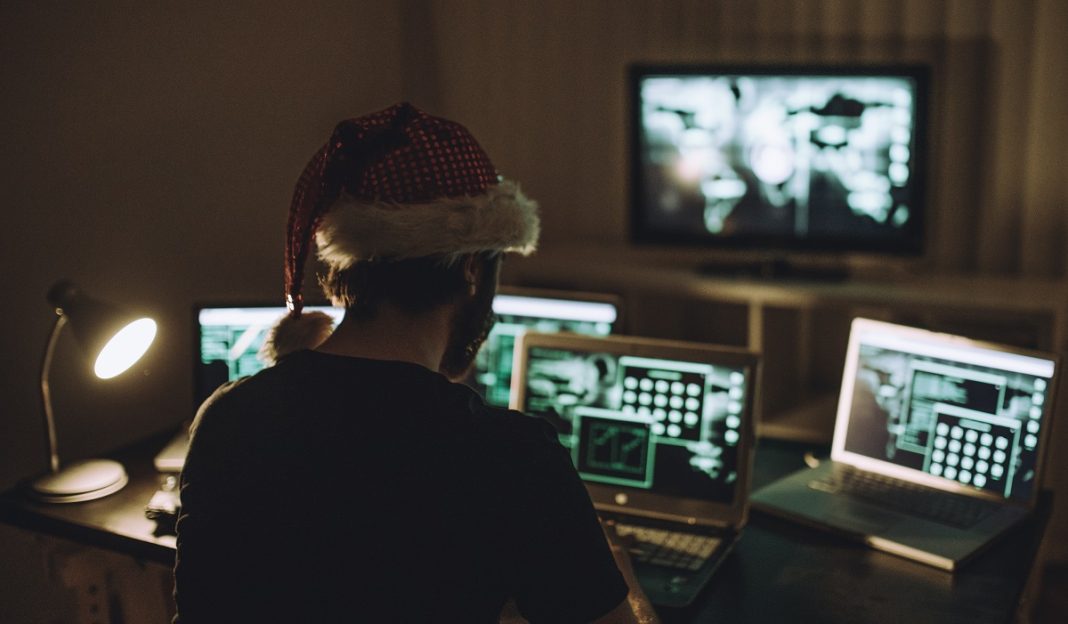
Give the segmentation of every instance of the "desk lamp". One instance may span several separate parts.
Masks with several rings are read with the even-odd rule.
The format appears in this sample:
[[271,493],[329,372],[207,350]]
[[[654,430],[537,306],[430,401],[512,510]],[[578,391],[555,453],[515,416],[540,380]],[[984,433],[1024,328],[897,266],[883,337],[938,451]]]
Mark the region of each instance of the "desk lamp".
[[40,382],[50,454],[51,472],[33,482],[32,489],[38,499],[49,502],[79,502],[98,499],[118,491],[126,485],[128,478],[123,466],[116,461],[95,459],[71,463],[61,470],[57,449],[56,434],[49,383],[49,375],[55,345],[63,327],[69,323],[82,350],[92,362],[96,376],[102,379],[109,379],[120,374],[136,363],[147,350],[156,335],[156,323],[151,319],[134,315],[114,305],[88,296],[68,280],[61,280],[52,286],[46,298],[55,309],[57,318],[49,337],[42,364]]

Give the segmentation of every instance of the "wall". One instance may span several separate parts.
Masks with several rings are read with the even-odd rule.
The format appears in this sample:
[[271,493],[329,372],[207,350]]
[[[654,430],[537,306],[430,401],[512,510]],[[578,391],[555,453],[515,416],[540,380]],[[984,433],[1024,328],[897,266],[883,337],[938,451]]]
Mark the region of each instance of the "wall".
[[616,243],[626,240],[627,170],[625,67],[629,62],[925,62],[932,65],[934,87],[930,139],[933,161],[930,168],[931,213],[929,265],[946,270],[974,270],[1042,275],[1063,274],[1068,130],[1061,104],[1068,96],[1068,52],[1059,42],[1068,22],[1068,5],[1058,0],[678,0],[501,2],[496,0],[459,0],[433,4],[438,68],[438,102],[444,112],[475,123],[492,154],[523,175],[524,186],[546,207],[546,239]]
[[0,123],[5,214],[2,243],[6,306],[0,369],[7,391],[0,433],[6,448],[0,456],[0,485],[47,466],[37,387],[39,360],[53,317],[43,297],[53,280],[69,276],[94,294],[154,311],[163,330],[140,370],[107,384],[88,380],[83,367],[61,365],[77,356],[70,335],[61,340],[53,382],[62,457],[89,455],[166,427],[191,415],[189,309],[193,301],[234,298],[282,299],[282,244],[289,199],[299,170],[340,118],[387,105],[400,97],[402,88],[400,18],[396,3],[372,3],[355,10],[349,2],[319,2],[313,10],[252,3],[154,6],[114,2],[95,6],[90,3],[5,3],[0,16],[0,81],[4,84]]
[[[161,328],[157,343],[137,370],[106,384],[92,381],[85,365],[71,365],[77,353],[70,335],[60,341],[53,379],[61,456],[67,460],[99,453],[172,426],[192,415],[190,309],[194,301],[246,298],[282,301],[282,242],[289,201],[297,174],[340,119],[385,106],[402,97],[404,40],[398,2],[319,1],[312,3],[268,3],[6,2],[0,5],[0,182],[4,215],[0,238],[4,282],[0,369],[5,395],[0,427],[0,488],[48,467],[37,382],[39,361],[53,316],[43,297],[54,280],[67,276],[99,296],[154,312]],[[45,615],[10,612],[37,598],[27,587],[41,566],[25,560],[18,592],[0,591],[0,620],[26,622]],[[28,550],[5,530],[0,550],[13,557]]]

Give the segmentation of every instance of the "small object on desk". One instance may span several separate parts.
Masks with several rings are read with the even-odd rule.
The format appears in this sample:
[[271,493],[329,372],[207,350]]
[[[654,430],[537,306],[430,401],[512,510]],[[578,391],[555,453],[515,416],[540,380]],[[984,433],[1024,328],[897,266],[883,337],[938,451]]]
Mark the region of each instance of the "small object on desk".
[[156,521],[160,528],[168,532],[173,532],[177,518],[181,509],[180,494],[178,488],[179,481],[176,475],[163,475],[160,489],[155,492],[145,508],[145,515],[148,519]]
[[190,423],[186,422],[180,427],[175,437],[154,457],[154,466],[159,473],[181,473],[188,450],[190,440],[189,435]]

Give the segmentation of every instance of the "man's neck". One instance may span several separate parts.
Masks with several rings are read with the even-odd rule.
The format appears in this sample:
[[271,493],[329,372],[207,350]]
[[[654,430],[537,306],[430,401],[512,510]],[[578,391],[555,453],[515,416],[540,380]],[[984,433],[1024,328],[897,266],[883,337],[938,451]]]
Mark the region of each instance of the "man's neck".
[[359,320],[346,317],[329,338],[315,349],[320,352],[345,356],[416,363],[433,371],[438,371],[448,343],[453,311],[452,306],[439,306],[428,312],[416,315],[404,312],[392,305],[383,302],[374,318]]

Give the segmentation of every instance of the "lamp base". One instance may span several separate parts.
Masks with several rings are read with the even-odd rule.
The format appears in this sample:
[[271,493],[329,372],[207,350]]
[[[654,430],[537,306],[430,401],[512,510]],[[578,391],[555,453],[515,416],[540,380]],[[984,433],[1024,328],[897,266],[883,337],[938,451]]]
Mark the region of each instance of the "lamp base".
[[128,482],[128,476],[121,463],[109,460],[87,460],[72,463],[57,473],[49,474],[39,478],[32,483],[33,494],[38,500],[51,503],[71,503],[88,501],[105,497],[122,489]]

